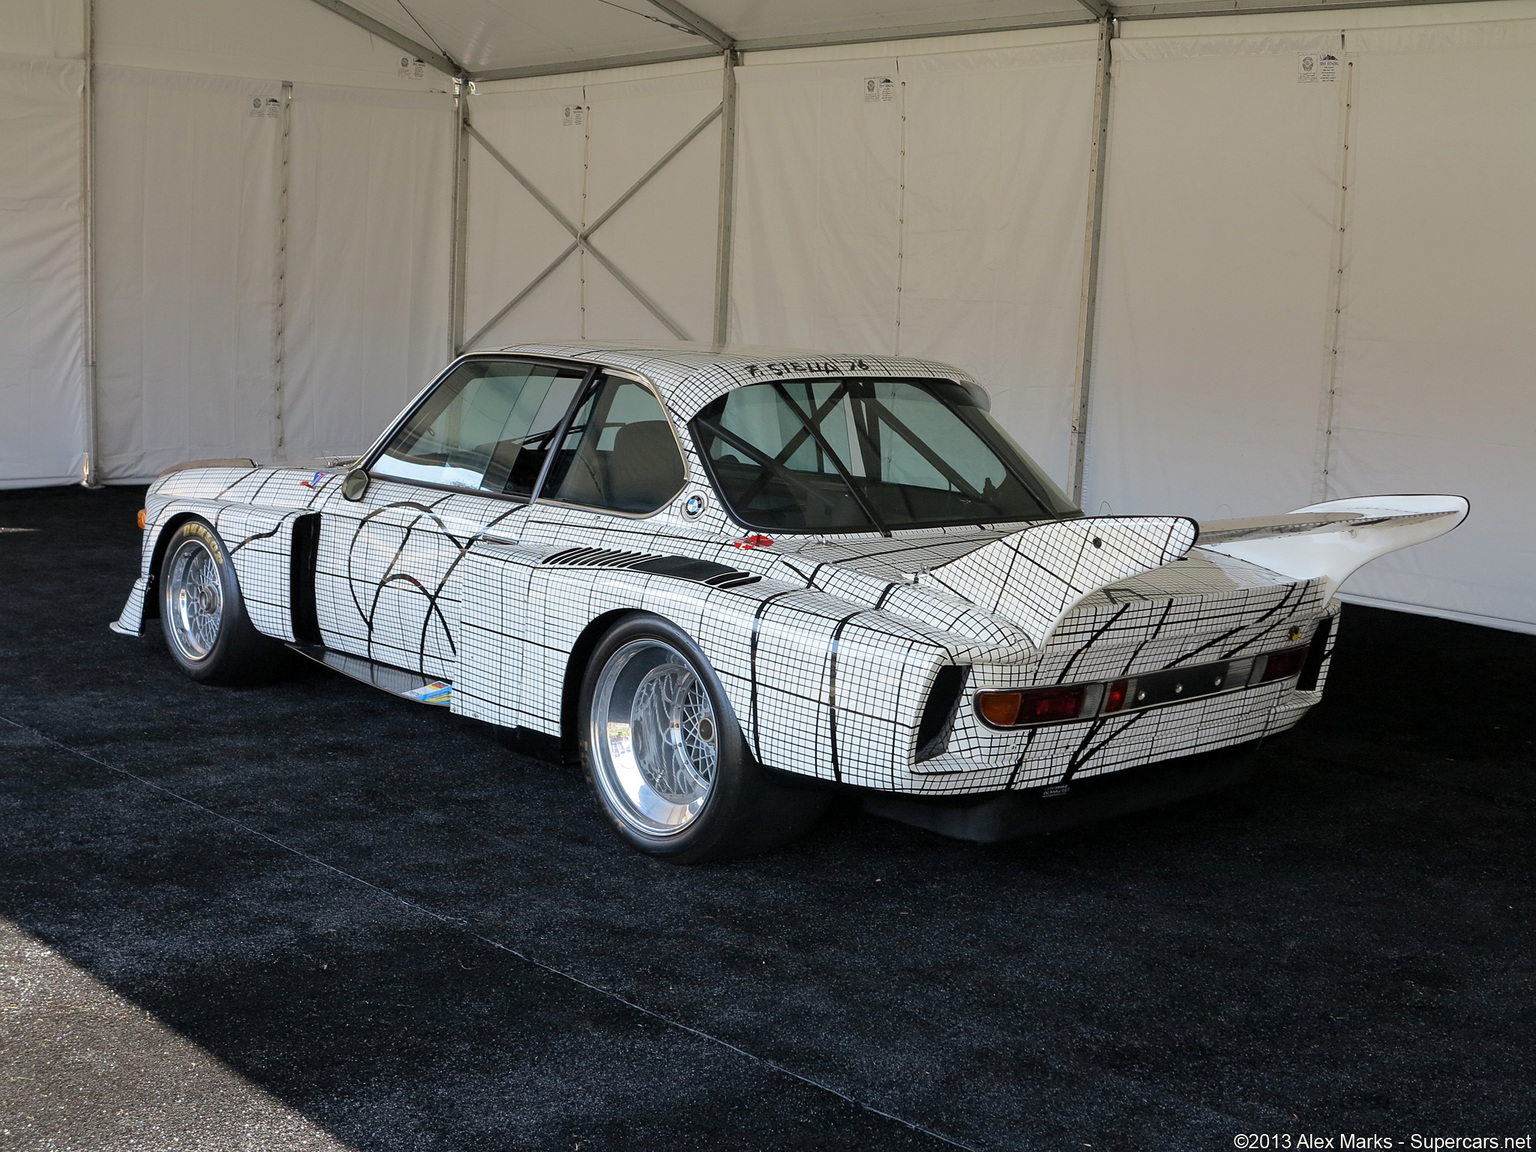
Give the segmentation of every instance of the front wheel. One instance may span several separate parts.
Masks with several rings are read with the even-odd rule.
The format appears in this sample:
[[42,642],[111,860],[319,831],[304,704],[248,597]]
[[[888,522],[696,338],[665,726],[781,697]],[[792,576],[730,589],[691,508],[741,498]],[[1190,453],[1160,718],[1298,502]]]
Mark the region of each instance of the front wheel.
[[602,639],[586,669],[580,699],[582,759],[600,807],[621,836],[640,851],[681,864],[746,854],[778,846],[806,831],[825,810],[825,793],[783,787],[770,780],[753,760],[716,674],[690,637],[667,620],[647,614],[625,618]]
[[190,678],[205,683],[226,685],[266,680],[281,669],[284,651],[278,642],[258,632],[248,617],[229,552],[211,525],[194,517],[177,526],[164,551],[159,578],[161,620],[167,646],[174,660]]

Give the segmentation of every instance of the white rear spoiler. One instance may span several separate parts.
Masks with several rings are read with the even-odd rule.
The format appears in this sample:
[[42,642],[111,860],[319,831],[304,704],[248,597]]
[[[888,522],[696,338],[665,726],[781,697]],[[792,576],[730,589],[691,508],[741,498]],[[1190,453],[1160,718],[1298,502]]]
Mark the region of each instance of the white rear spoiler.
[[1329,597],[1358,568],[1384,554],[1439,537],[1454,528],[1468,515],[1469,503],[1464,497],[1449,495],[1382,495],[1329,501],[1301,508],[1287,515],[1201,522],[1197,547],[1250,562],[1295,579],[1325,578]]

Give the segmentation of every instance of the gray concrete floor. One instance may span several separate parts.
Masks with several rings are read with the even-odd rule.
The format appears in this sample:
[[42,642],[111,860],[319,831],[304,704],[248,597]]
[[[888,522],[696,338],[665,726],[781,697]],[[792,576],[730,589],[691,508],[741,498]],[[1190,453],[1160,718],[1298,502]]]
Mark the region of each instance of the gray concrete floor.
[[0,1147],[12,1152],[143,1152],[153,1149],[199,1152],[339,1152],[349,1147],[235,1072],[205,1050],[118,994],[9,921],[0,917]]

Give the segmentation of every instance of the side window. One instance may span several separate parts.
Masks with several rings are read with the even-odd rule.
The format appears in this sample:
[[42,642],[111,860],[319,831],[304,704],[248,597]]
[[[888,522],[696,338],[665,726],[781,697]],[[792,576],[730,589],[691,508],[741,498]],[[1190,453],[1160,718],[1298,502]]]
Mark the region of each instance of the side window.
[[461,365],[436,388],[391,440],[370,470],[377,476],[526,496],[530,495],[557,425],[574,399],[584,375],[573,370],[510,360],[475,360]]
[[552,500],[629,513],[651,513],[663,507],[683,486],[686,472],[667,415],[656,397],[642,385],[619,379],[606,379],[578,411],[552,466],[544,494]]

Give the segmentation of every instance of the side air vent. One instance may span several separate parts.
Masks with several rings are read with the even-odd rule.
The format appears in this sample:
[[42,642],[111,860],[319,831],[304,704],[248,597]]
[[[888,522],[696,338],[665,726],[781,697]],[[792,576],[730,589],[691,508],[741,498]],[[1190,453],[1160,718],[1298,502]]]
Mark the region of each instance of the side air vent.
[[923,762],[946,752],[955,714],[971,669],[971,665],[952,665],[939,668],[920,718],[916,741],[915,762]]
[[679,556],[657,556],[621,551],[590,548],[572,548],[555,553],[542,560],[545,566],[618,568],[683,579],[722,589],[736,588],[760,582],[761,576],[710,561]]
[[318,618],[316,596],[316,572],[321,523],[321,514],[309,513],[298,516],[293,523],[290,556],[290,598],[291,626],[296,643],[318,645],[322,640]]
[[647,554],[623,551],[588,548],[570,548],[553,554],[545,558],[542,563],[547,566],[602,567],[629,567],[637,562],[651,559]]

